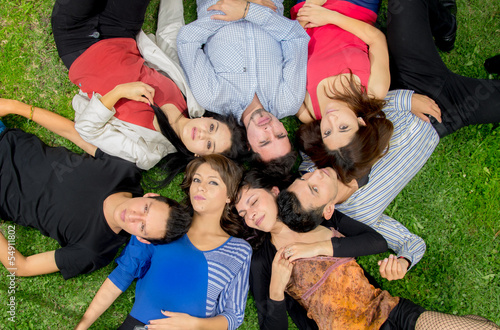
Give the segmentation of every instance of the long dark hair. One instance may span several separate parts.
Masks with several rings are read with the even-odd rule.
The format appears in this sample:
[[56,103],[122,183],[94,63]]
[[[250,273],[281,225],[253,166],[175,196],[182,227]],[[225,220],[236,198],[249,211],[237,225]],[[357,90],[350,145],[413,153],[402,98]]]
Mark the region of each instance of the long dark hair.
[[[157,165],[165,175],[161,180],[149,179],[156,188],[160,188],[169,184],[177,174],[183,172],[186,168],[187,164],[195,158],[194,154],[188,150],[180,138],[172,127],[165,113],[156,105],[151,105],[156,116],[161,132],[177,150],[177,152],[166,155]],[[207,111],[205,111],[204,117],[210,117],[222,123],[227,125],[231,134],[231,147],[221,154],[233,160],[245,160],[249,157],[250,153],[244,127],[238,124],[234,116],[230,115],[226,116],[221,115]]]
[[230,211],[235,202],[238,190],[238,184],[242,176],[242,170],[240,166],[223,155],[214,154],[204,155],[206,156],[197,157],[188,164],[186,170],[185,177],[181,185],[182,189],[187,196],[186,199],[185,204],[193,211],[192,205],[189,196],[189,190],[196,171],[202,164],[206,163],[219,174],[227,189],[227,194],[231,201],[230,203],[226,205],[220,220],[220,226],[226,233],[232,236],[239,237],[243,231],[243,227],[236,214]]
[[[245,173],[239,185],[237,199],[235,205],[239,200],[241,198],[242,190],[247,189],[263,189],[271,194],[272,188],[275,186],[283,190],[290,182],[284,182],[278,179],[277,177],[264,173],[257,169],[251,169]],[[236,209],[233,207],[233,211],[238,218],[244,229],[241,236],[245,238],[250,244],[254,250],[259,249],[263,242],[270,237],[270,233],[254,229],[247,226],[243,218],[238,214]]]
[[336,150],[329,150],[323,142],[320,127],[320,120],[316,120],[311,123],[300,126],[297,132],[297,143],[300,149],[305,152],[319,168],[332,166],[337,172],[341,181],[346,184],[354,179],[358,179],[368,173],[373,164],[387,152],[390,139],[393,132],[392,122],[386,118],[385,114],[382,110],[386,101],[371,97],[367,94],[366,89],[354,80],[352,73],[347,83],[342,81],[343,91],[337,91],[329,98],[345,102],[356,115],[364,120],[366,126],[360,126],[352,140],[349,144]]

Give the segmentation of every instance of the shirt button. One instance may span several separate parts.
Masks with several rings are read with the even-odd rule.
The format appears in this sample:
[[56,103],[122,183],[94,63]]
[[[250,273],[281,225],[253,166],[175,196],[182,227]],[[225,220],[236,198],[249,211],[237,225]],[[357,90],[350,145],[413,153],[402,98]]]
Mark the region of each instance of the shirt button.
[[243,72],[246,72],[247,70],[245,66],[243,69]]
[[96,39],[100,37],[100,33],[96,31],[94,32],[90,35],[88,36],[94,38]]

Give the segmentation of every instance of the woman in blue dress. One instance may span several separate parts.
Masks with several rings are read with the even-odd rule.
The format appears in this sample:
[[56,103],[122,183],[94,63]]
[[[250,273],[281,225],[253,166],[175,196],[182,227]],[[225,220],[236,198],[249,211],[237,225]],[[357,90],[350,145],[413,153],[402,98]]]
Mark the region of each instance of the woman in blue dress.
[[163,245],[148,244],[140,238],[134,236],[117,260],[118,266],[105,281],[99,290],[76,328],[87,329],[137,277],[137,281],[134,307],[119,329],[129,329],[149,323],[147,328],[174,327],[192,328],[236,329],[243,321],[248,289],[248,278],[251,255],[251,246],[242,239],[233,237],[241,229],[240,224],[230,210],[236,195],[238,183],[241,178],[241,169],[231,161],[220,155],[209,155],[192,160],[187,168],[186,175],[182,187],[188,196],[187,203],[193,214],[192,223],[187,234],[176,241]]

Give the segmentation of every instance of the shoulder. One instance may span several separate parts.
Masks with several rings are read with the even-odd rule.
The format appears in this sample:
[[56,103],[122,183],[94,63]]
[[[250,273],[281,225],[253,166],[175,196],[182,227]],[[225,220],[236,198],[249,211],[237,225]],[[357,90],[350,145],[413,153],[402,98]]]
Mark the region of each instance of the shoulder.
[[226,246],[229,249],[236,255],[240,256],[243,259],[250,259],[252,254],[252,249],[249,243],[243,239],[234,237],[231,237]]

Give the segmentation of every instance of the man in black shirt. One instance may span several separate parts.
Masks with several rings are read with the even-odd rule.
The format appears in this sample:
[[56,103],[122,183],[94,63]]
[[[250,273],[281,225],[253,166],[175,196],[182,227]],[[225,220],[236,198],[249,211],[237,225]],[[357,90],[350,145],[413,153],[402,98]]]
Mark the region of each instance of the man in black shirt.
[[43,234],[57,240],[62,248],[26,257],[11,246],[4,236],[0,234],[0,259],[3,265],[18,276],[32,276],[60,271],[65,279],[84,273],[88,273],[103,267],[113,260],[119,247],[128,241],[130,234],[136,235],[141,242],[166,242],[176,239],[186,232],[190,224],[190,215],[178,203],[151,193],[144,195],[140,185],[141,171],[133,164],[118,158],[107,155],[95,147],[83,148],[92,155],[75,154],[62,147],[53,148],[46,145],[35,136],[16,129],[7,129],[0,136],[0,219],[10,220],[19,225],[34,227]]

